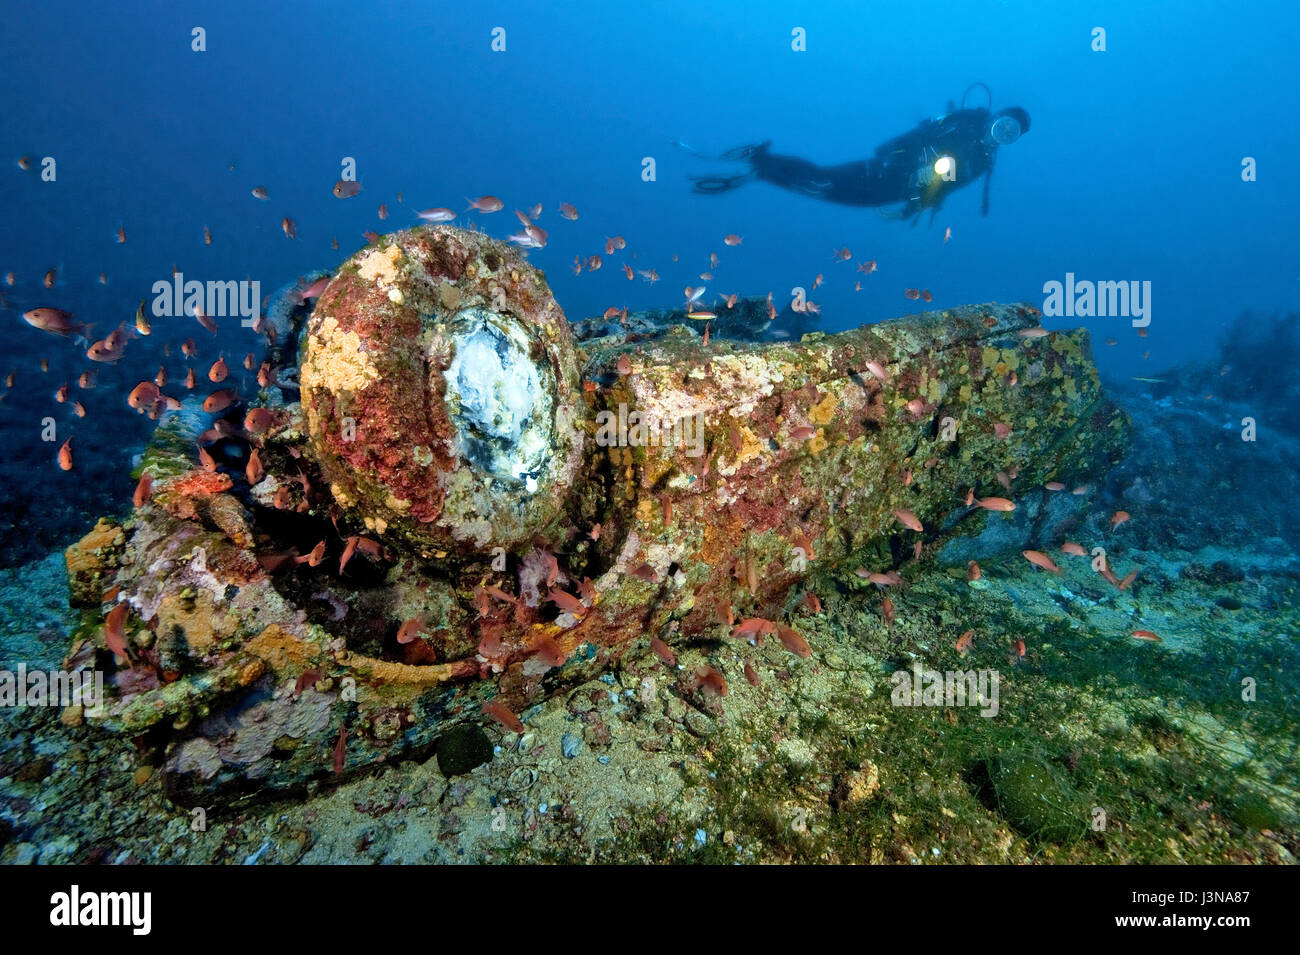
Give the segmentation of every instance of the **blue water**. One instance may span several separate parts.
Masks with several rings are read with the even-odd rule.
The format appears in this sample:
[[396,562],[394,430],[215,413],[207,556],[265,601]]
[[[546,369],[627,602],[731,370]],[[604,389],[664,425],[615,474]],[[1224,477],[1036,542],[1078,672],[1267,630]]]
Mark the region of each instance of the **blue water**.
[[[215,343],[188,318],[163,322],[116,367],[98,366],[100,388],[83,394],[85,420],[51,401],[54,389],[90,366],[83,348],[28,327],[18,316],[35,305],[57,305],[106,333],[177,266],[189,279],[258,279],[267,293],[308,270],[332,267],[365,243],[361,233],[413,226],[416,208],[465,207],[465,196],[500,195],[504,211],[472,220],[497,236],[517,229],[511,210],[541,202],[550,244],[532,253],[571,320],[618,306],[672,305],[720,253],[710,292],[787,296],[826,275],[815,294],[826,329],[842,329],[915,311],[902,289],[928,287],[937,307],[993,300],[1041,301],[1043,283],[1065,277],[1152,282],[1150,336],[1139,340],[1124,319],[1092,319],[1097,341],[1115,335],[1120,345],[1098,349],[1103,374],[1124,380],[1194,358],[1211,358],[1227,323],[1247,306],[1265,315],[1296,308],[1300,281],[1294,239],[1300,190],[1291,167],[1300,139],[1292,114],[1300,70],[1292,46],[1300,16],[1293,3],[1063,4],[1021,3],[749,3],[382,4],[132,3],[130,11],[65,2],[9,5],[3,36],[0,201],[5,211],[0,272],[14,271],[17,284],[1,287],[6,347],[0,374],[16,371],[16,385],[0,408],[7,460],[0,501],[27,535],[75,521],[130,490],[128,467],[150,425],[127,408],[124,393],[156,371],[168,340],[173,381],[185,374],[177,346],[192,334],[200,344],[199,375],[221,350],[235,369],[254,338],[228,321]],[[756,182],[719,197],[692,195],[687,176],[727,170],[672,148],[673,138],[710,152],[771,138],[774,151],[830,164],[868,157],[878,144],[945,110],[974,81],[990,86],[994,109],[1019,104],[1032,116],[1032,130],[998,157],[988,218],[980,216],[978,184],[953,195],[932,225],[889,222],[874,210],[827,204]],[[571,273],[572,257],[603,253],[604,237],[619,234],[629,246],[598,272]],[[345,157],[354,157],[364,192],[343,202],[330,194]],[[880,266],[868,279],[831,256],[841,246]],[[59,472],[53,455],[65,436],[75,433],[76,471]],[[659,285],[624,279],[622,261],[660,272]],[[56,417],[58,444],[39,440],[44,416]],[[57,181],[41,181],[39,160],[56,159]],[[1256,158],[1258,181],[1242,182],[1241,161]],[[576,223],[556,216],[561,200],[580,209]],[[1106,52],[1091,50],[1093,27],[1106,29]],[[206,52],[191,50],[192,28],[206,30]],[[806,52],[791,50],[792,29],[806,30]],[[286,240],[279,223],[293,217],[299,238]],[[505,51],[491,49],[495,27],[505,28]],[[642,180],[644,158],[655,160],[655,181]],[[58,267],[56,288],[40,286],[48,268]],[[24,173],[14,161],[27,153],[38,167]],[[722,246],[726,233],[744,235],[743,247]],[[269,203],[249,196],[257,185],[270,190]]]

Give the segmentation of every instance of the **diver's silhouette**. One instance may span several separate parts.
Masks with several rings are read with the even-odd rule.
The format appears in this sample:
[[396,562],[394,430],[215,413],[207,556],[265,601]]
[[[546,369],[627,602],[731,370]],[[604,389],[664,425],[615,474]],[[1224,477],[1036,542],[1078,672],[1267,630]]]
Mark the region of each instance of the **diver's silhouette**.
[[755,178],[813,198],[841,204],[870,207],[904,203],[901,209],[881,214],[916,221],[923,209],[931,209],[931,220],[950,193],[983,177],[982,215],[988,214],[990,178],[999,146],[1014,142],[1031,127],[1027,111],[1013,106],[992,114],[989,108],[965,108],[965,100],[970,91],[985,84],[973,84],[963,96],[961,109],[955,110],[951,101],[946,115],[921,122],[916,128],[879,146],[872,158],[824,167],[799,157],[776,155],[769,151],[770,141],[735,148],[715,157],[705,156],[677,143],[695,155],[708,158],[748,162],[750,169],[738,175],[693,177],[695,192],[709,194],[727,192]]

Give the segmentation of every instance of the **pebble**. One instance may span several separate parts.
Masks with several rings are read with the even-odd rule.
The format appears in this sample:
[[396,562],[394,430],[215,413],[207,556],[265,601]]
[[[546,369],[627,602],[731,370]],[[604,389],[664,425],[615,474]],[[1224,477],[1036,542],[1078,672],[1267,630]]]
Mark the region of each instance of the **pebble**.
[[518,767],[508,776],[507,785],[510,790],[517,792],[522,792],[528,790],[537,781],[538,775],[537,771],[530,767]]
[[583,742],[581,738],[571,733],[566,732],[562,737],[561,746],[563,757],[571,759],[577,756],[583,747]]
[[711,718],[695,710],[692,710],[686,713],[684,720],[685,727],[692,735],[702,738],[709,736],[716,732],[716,724]]

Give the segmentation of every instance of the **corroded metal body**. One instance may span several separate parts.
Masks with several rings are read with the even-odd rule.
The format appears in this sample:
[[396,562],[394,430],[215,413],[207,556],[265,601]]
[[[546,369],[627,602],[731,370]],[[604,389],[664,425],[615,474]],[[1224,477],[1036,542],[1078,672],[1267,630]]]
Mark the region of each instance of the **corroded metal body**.
[[[111,663],[100,628],[105,590],[132,605],[127,631],[135,660],[118,668],[116,697],[92,719],[160,746],[171,791],[187,802],[229,793],[280,792],[390,758],[425,755],[452,726],[484,720],[480,705],[493,699],[516,711],[605,668],[656,636],[668,643],[729,634],[732,618],[787,619],[801,580],[814,568],[838,565],[888,572],[960,528],[968,496],[1006,495],[1053,480],[1084,481],[1119,459],[1128,437],[1127,419],[1101,392],[1084,331],[1023,335],[1038,323],[1029,307],[987,305],[928,313],[793,343],[702,342],[699,325],[576,341],[540,274],[512,249],[479,234],[442,227],[394,234],[347,262],[321,297],[310,320],[301,371],[302,402],[274,408],[271,426],[240,437],[257,450],[266,475],[250,488],[244,477],[194,473],[177,418],[165,421],[144,464],[162,478],[151,499],[122,524],[106,521],[68,554],[74,598],[88,613],[69,666]],[[925,530],[905,529],[897,511],[914,513]]]

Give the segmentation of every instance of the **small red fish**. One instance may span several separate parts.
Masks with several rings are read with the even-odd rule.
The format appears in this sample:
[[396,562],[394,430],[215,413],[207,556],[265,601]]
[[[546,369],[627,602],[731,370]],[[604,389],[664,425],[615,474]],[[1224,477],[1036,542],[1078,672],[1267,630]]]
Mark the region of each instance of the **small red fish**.
[[485,195],[475,199],[467,199],[469,205],[465,211],[474,210],[484,213],[492,213],[501,210],[504,206],[503,201],[497,197],[489,195]]
[[103,635],[107,646],[116,658],[125,659],[129,665],[131,660],[125,638],[124,624],[130,607],[124,602],[114,606],[106,616],[103,628]]
[[261,463],[258,449],[254,448],[251,453],[245,471],[246,477],[250,486],[255,485],[265,478],[265,472]]
[[1117,510],[1110,519],[1111,528],[1116,528],[1122,524],[1130,520],[1131,516],[1127,511],[1121,510]]
[[577,616],[585,614],[588,608],[577,598],[563,590],[552,589],[548,592],[547,599],[552,602],[562,611]]
[[754,637],[777,632],[778,625],[771,621],[764,618],[753,617],[744,619],[733,628],[731,637],[743,637],[750,636]]
[[912,511],[904,509],[898,509],[893,511],[895,518],[906,527],[914,531],[921,532],[924,530],[922,523]]
[[786,649],[802,659],[808,659],[811,655],[811,649],[802,636],[792,628],[781,624],[776,624],[776,633],[778,638]]
[[976,503],[982,508],[989,510],[1003,512],[1009,512],[1015,510],[1015,503],[1008,499],[999,497],[979,498]]
[[572,205],[566,202],[559,203],[559,212],[563,218],[573,221],[579,218],[578,210]]
[[326,549],[326,542],[322,539],[313,549],[309,554],[299,556],[293,561],[298,564],[306,563],[310,567],[318,567],[324,558]]
[[507,730],[516,733],[523,733],[526,729],[520,718],[500,701],[494,700],[481,705],[483,712],[494,720]]
[[397,643],[404,645],[412,643],[426,627],[426,615],[418,615],[405,621],[400,627],[396,635]]
[[141,476],[133,494],[133,503],[134,507],[138,508],[144,505],[150,498],[153,481],[152,475],[146,470]]
[[728,687],[725,679],[720,672],[708,665],[703,665],[695,670],[695,686],[713,695],[724,696],[728,694]]
[[674,667],[678,664],[674,653],[668,645],[656,637],[651,637],[650,642],[651,649],[660,660],[667,666]]
[[70,471],[73,467],[73,459],[71,447],[70,448],[71,437],[69,437],[61,447],[58,453],[58,463],[61,469],[65,471]]
[[1062,570],[1046,555],[1039,551],[1035,550],[1025,550],[1021,553],[1030,563],[1056,574],[1061,574]]
[[743,242],[743,237],[735,234],[729,234],[723,237],[724,244],[728,246],[740,246]]
[[955,648],[959,654],[965,655],[970,650],[973,645],[973,630],[967,630],[956,640]]
[[217,391],[208,396],[203,403],[203,411],[210,413],[223,411],[237,400],[237,394],[234,389],[229,388]]
[[339,729],[339,733],[333,753],[333,772],[339,775],[343,771],[346,758],[346,745],[347,733],[346,726],[341,724]]
[[1148,630],[1136,630],[1131,633],[1132,638],[1148,642],[1161,642],[1161,638],[1153,632]]

